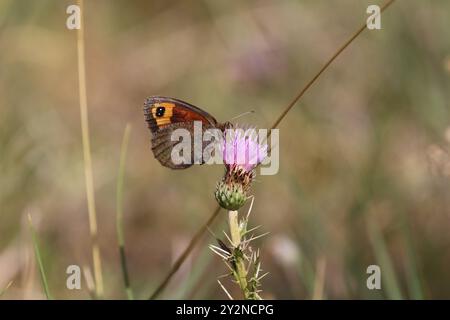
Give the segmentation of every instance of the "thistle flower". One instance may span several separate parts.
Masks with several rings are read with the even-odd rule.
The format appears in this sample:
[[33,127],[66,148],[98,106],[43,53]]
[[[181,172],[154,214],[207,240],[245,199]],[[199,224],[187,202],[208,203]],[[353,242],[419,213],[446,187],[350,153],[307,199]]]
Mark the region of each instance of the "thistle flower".
[[256,166],[262,162],[267,155],[267,144],[259,144],[257,133],[255,128],[238,128],[232,129],[226,129],[222,150],[224,162],[226,166],[238,165],[244,170],[248,172],[252,171]]
[[[210,245],[210,249],[221,257],[230,270],[233,278],[240,288],[245,299],[261,299],[259,294],[260,281],[266,275],[261,275],[261,265],[258,251],[253,251],[249,245],[250,242],[264,235],[256,236],[251,233],[258,228],[247,229],[249,215],[252,208],[253,200],[246,217],[239,222],[238,211],[249,197],[248,193],[255,175],[255,168],[267,157],[267,145],[258,142],[255,128],[226,129],[221,149],[225,170],[225,175],[217,185],[215,193],[215,197],[220,206],[228,210],[230,235],[225,234],[229,242],[229,246],[219,239],[217,239],[219,246]],[[219,280],[220,285],[231,299],[231,296]]]
[[243,206],[248,197],[248,192],[255,175],[255,168],[264,160],[267,155],[267,144],[260,144],[257,140],[256,130],[253,128],[236,128],[226,130],[221,149],[225,166],[225,174],[223,178],[217,185],[215,193],[215,197],[220,206],[228,210],[236,210]]

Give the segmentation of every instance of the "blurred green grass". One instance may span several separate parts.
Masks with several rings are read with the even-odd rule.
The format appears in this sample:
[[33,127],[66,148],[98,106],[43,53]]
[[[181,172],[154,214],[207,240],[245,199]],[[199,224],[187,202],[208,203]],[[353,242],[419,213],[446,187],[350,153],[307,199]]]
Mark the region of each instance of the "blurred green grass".
[[[448,225],[450,164],[448,131],[450,115],[450,2],[442,0],[423,1],[398,1],[382,15],[382,30],[366,32],[351,45],[280,125],[280,172],[274,176],[260,176],[254,188],[255,201],[253,220],[272,234],[261,240],[263,264],[270,275],[263,282],[265,298],[311,298],[318,261],[326,260],[324,297],[331,298],[450,298],[450,280],[445,275],[450,266]],[[197,228],[207,219],[214,207],[213,191],[223,169],[219,167],[196,167],[177,173],[161,167],[151,153],[149,135],[143,118],[142,105],[146,96],[158,94],[180,98],[198,105],[223,121],[252,108],[256,113],[241,120],[264,128],[270,125],[283,108],[343,41],[366,19],[365,8],[374,1],[223,1],[95,1],[85,1],[87,88],[100,240],[107,298],[124,298],[115,226],[117,172],[124,126],[129,122],[133,128],[130,136],[123,194],[124,224],[130,277],[136,297],[144,299],[163,277],[169,266]],[[69,264],[90,264],[90,245],[83,170],[76,61],[76,33],[65,28],[66,8],[72,1],[0,1],[0,291],[15,280],[1,298],[43,298],[25,217],[30,212],[39,237],[41,253],[52,295],[57,298],[88,298],[87,289],[72,292],[65,288],[65,270]],[[207,249],[206,243],[214,240],[208,236],[173,281],[162,298],[225,298],[215,279],[226,271]],[[366,289],[366,267],[378,263],[387,274],[381,292]],[[220,233],[220,223],[214,229]]]

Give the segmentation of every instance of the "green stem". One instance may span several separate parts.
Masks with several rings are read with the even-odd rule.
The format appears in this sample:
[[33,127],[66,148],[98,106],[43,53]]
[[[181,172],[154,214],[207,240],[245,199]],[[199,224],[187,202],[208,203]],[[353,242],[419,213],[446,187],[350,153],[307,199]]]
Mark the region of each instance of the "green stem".
[[229,225],[231,237],[231,239],[233,243],[234,248],[238,248],[240,244],[241,240],[241,236],[239,228],[238,216],[238,212],[236,211],[229,211]]
[[118,239],[119,251],[121,265],[125,288],[126,293],[129,300],[133,300],[134,298],[130,283],[126,257],[125,250],[125,244],[123,228],[123,192],[124,176],[126,157],[131,127],[129,123],[126,126],[122,144],[119,168],[117,183],[116,202],[116,208],[117,212],[116,219],[116,226]]
[[45,272],[41,256],[40,251],[37,240],[37,238],[32,222],[31,215],[28,215],[29,226],[33,242],[36,259],[37,260],[40,273],[43,287],[45,295],[48,300],[52,300],[52,296],[50,295],[47,278]]
[[247,273],[241,249],[239,248],[241,243],[241,232],[239,226],[238,215],[238,211],[229,211],[229,224],[231,239],[233,243],[233,254],[234,258],[235,266],[233,274],[241,289],[244,295],[244,299],[250,299],[250,293],[248,289],[247,277]]

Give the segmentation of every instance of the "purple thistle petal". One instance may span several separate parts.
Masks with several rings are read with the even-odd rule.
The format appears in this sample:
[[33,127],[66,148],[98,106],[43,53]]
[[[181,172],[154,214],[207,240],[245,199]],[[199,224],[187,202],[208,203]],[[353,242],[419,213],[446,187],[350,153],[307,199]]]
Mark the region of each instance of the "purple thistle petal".
[[223,159],[225,164],[229,166],[236,164],[244,168],[247,172],[251,171],[267,157],[267,144],[260,144],[258,141],[258,137],[256,129],[252,128],[242,129],[244,128],[228,129],[225,134],[225,138],[223,144]]

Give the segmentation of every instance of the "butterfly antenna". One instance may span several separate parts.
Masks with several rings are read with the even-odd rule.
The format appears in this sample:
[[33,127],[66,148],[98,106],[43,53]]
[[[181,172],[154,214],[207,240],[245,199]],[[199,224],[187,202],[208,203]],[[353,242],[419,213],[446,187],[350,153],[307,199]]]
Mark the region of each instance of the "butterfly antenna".
[[245,112],[236,116],[232,118],[231,119],[230,121],[237,119],[244,116],[255,112],[254,110],[250,110],[250,111]]

